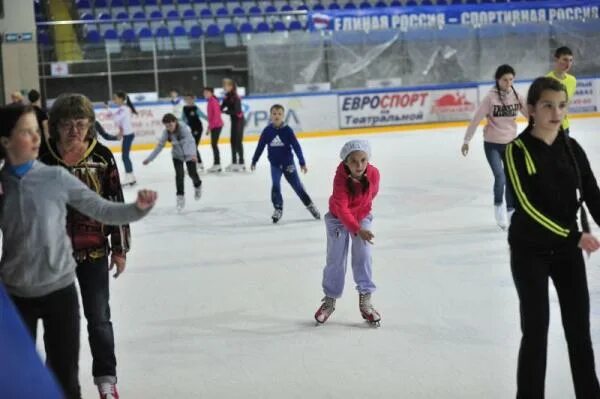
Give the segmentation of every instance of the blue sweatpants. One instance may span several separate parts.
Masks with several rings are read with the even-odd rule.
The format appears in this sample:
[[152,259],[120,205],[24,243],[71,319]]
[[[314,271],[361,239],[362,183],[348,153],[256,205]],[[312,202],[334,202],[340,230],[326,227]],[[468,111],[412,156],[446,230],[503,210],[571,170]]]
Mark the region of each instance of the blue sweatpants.
[[[371,245],[357,235],[356,236],[350,233],[340,220],[328,212],[325,216],[325,220],[327,236],[327,262],[323,274],[323,289],[326,296],[333,298],[341,298],[344,288],[349,246],[349,241],[352,241],[351,263],[357,291],[363,294],[375,292],[376,287],[372,280],[372,268]],[[370,229],[373,217],[369,215],[361,221],[361,227],[365,229]]]
[[288,165],[277,165],[271,164],[272,189],[271,194],[272,202],[275,209],[283,209],[283,200],[281,192],[281,186],[280,184],[282,175],[283,175],[296,193],[300,198],[304,205],[307,206],[311,204],[312,200],[306,192],[301,182],[296,168],[294,164]]

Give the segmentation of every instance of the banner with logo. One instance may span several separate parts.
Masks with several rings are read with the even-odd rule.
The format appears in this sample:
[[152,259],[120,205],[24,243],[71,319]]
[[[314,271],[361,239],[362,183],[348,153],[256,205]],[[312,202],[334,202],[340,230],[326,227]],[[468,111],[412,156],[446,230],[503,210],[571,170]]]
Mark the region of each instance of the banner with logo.
[[462,88],[438,90],[396,91],[339,95],[338,102],[340,128],[353,128],[377,126],[388,126],[410,124],[437,121],[446,121],[468,119],[472,116],[476,108],[478,100],[478,92],[476,86],[467,88]]
[[[290,96],[241,99],[245,119],[244,137],[259,135],[269,122],[271,105],[280,104],[285,108],[285,121],[296,133],[305,132],[313,132],[338,129],[337,106],[337,95],[333,93],[325,95]],[[137,114],[132,119],[132,126],[136,135],[135,144],[155,142],[162,133],[164,129],[162,118],[165,113],[177,113],[169,102],[136,105]],[[96,118],[109,133],[116,134],[117,129],[107,109],[99,106],[96,110]],[[208,124],[206,114],[206,101],[197,102],[204,127],[204,136],[206,133]],[[223,113],[222,118],[225,124],[222,131],[221,137],[229,137],[230,131],[230,117]]]
[[442,28],[446,25],[459,25],[479,27],[485,25],[504,24],[550,23],[557,21],[578,20],[583,21],[598,20],[600,16],[600,0],[550,0],[552,1],[498,3],[470,5],[459,5],[413,6],[351,10],[329,10],[309,13],[308,27],[312,30],[357,31],[367,32],[381,30],[399,30],[404,31],[417,28]]

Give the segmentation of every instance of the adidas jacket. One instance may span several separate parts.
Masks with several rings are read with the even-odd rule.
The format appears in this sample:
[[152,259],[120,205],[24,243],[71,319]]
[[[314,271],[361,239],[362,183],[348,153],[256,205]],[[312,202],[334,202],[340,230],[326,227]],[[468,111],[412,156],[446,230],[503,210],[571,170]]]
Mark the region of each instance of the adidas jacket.
[[505,157],[505,172],[517,200],[509,231],[509,244],[514,246],[545,250],[559,248],[565,245],[577,245],[581,236],[577,222],[578,201],[577,188],[577,177],[574,165],[565,141],[570,139],[570,144],[581,172],[584,195],[583,199],[596,223],[600,222],[600,191],[584,151],[576,141],[560,133],[550,146],[532,135],[527,129],[507,146]]
[[254,155],[252,161],[253,166],[257,163],[264,149],[268,144],[268,158],[271,163],[276,166],[285,166],[294,164],[292,147],[298,158],[300,166],[306,165],[300,145],[292,129],[288,125],[283,125],[279,128],[275,127],[270,123],[263,131],[261,135]]

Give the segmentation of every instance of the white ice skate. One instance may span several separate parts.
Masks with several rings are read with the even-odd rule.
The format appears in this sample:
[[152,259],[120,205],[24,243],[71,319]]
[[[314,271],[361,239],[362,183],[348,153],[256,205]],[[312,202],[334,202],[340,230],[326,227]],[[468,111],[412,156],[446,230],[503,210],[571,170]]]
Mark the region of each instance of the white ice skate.
[[132,186],[136,184],[137,182],[135,177],[133,173],[126,173],[125,176],[124,181],[122,184],[122,186]]
[[185,205],[185,197],[182,195],[178,195],[176,201],[176,207],[178,212],[180,212],[184,209]]
[[359,309],[364,320],[365,320],[371,325],[376,327],[380,327],[381,316],[380,315],[371,303],[371,296],[370,292],[365,294],[359,294]]
[[494,209],[495,219],[497,224],[502,230],[506,230],[507,226],[506,216],[506,209],[503,203],[499,205],[494,205]]
[[331,315],[335,310],[335,306],[336,300],[337,299],[325,296],[322,301],[322,304],[317,311],[314,316],[318,324],[322,324],[326,322]]
[[213,173],[222,172],[222,167],[218,164],[216,164],[211,167],[207,169],[208,174],[209,173]]
[[225,171],[227,172],[231,172],[235,171],[236,167],[237,169],[237,164],[233,164],[233,163],[231,164],[226,167],[225,166]]
[[98,389],[100,397],[100,399],[119,399],[119,394],[118,392],[115,384],[107,383],[102,383],[98,385]]
[[273,223],[276,223],[281,219],[282,215],[282,209],[275,209],[272,215],[272,219]]

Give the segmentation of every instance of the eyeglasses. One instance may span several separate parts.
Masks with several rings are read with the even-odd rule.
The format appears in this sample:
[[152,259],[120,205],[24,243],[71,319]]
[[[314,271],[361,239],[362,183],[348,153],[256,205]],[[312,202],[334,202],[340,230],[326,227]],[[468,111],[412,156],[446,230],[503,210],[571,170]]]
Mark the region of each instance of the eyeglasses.
[[62,131],[67,132],[71,131],[73,129],[80,131],[86,130],[89,126],[89,124],[90,124],[88,119],[78,119],[80,120],[60,121],[58,124],[58,129]]

